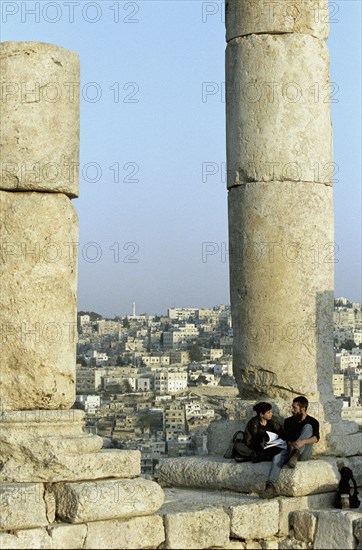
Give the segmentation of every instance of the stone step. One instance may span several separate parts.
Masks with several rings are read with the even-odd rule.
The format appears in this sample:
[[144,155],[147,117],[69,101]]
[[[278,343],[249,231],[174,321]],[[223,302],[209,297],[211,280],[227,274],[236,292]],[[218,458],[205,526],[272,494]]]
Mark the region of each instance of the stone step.
[[[207,456],[205,457],[183,457],[161,460],[157,470],[158,482],[165,487],[189,487],[222,490],[230,490],[242,493],[251,493],[263,485],[267,478],[271,462],[251,463],[237,463],[231,459]],[[278,494],[284,496],[295,497],[332,491],[336,489],[340,478],[337,466],[337,459],[331,457],[297,463],[296,469],[283,468],[280,475],[277,485]],[[344,460],[345,465],[353,470],[358,485],[362,485],[362,457],[354,457]]]
[[19,468],[19,461],[8,456],[0,472],[0,482],[49,482],[93,480],[108,478],[134,478],[140,475],[140,451],[104,449],[97,453],[67,454],[50,455],[47,453],[38,455],[35,448],[33,453]]
[[[258,496],[243,495],[234,492],[193,489],[165,488],[165,501],[158,513],[163,517],[165,528],[165,541],[163,548],[171,549],[184,548],[209,548],[213,547],[224,548],[278,548],[278,544],[289,534],[289,515],[295,511],[320,509],[332,511],[334,493],[328,493],[294,498],[280,497],[269,500],[261,500]],[[264,546],[260,546],[258,541],[263,541]]]

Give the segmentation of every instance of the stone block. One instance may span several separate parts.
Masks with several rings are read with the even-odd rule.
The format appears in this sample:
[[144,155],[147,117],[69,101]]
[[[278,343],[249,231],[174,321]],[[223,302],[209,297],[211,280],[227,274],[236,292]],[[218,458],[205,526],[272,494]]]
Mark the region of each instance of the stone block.
[[293,512],[304,510],[313,510],[323,508],[332,508],[335,496],[335,492],[328,492],[330,493],[313,494],[308,496],[298,497],[290,497],[286,498],[282,497],[278,498],[279,504],[279,536],[287,536],[290,529],[289,520]]
[[0,459],[5,465],[5,469],[0,475],[4,476],[12,467],[16,473],[16,468],[21,465],[22,482],[27,471],[35,470],[43,463],[54,463],[57,457],[64,455],[75,455],[97,453],[102,447],[102,438],[83,432],[84,420],[82,411],[69,410],[67,411],[62,410],[58,411],[33,411],[33,417],[26,411],[6,412],[0,413]]
[[[319,402],[320,395],[334,397],[329,367],[333,362],[333,349],[330,343],[333,339],[333,290],[325,291],[333,288],[333,262],[333,229],[329,221],[333,216],[333,191],[329,186],[307,183],[275,182],[271,183],[248,183],[229,190],[229,232],[231,299],[233,306],[234,350],[233,357],[234,373],[242,398],[249,399],[257,394],[262,398],[291,400],[294,395],[308,395],[309,400]],[[283,218],[283,226],[275,222]],[[306,294],[311,298],[305,302]],[[298,307],[303,301],[303,308]]]
[[69,199],[65,195],[52,193],[16,193],[0,191],[0,241],[2,256],[0,267],[1,288],[0,311],[2,374],[0,384],[0,401],[3,410],[46,409],[67,409],[75,402],[76,311],[78,221],[76,212]]
[[306,510],[302,511],[297,511],[293,512],[291,519],[291,524],[294,531],[294,537],[298,540],[312,543],[314,540],[317,524],[317,515],[315,512],[314,514]]
[[209,426],[207,432],[208,437],[207,440],[207,445],[209,454],[220,456],[224,455],[232,441],[233,436],[235,432],[244,428],[241,424],[239,420],[221,420],[223,421],[212,422]]
[[56,503],[56,517],[68,523],[84,523],[90,521],[97,521],[109,519],[126,518],[136,516],[152,515],[162,506],[164,499],[163,491],[157,483],[140,478],[132,480],[99,480],[91,482],[69,483],[59,483],[53,484],[51,489],[55,497]]
[[17,461],[8,461],[4,466],[0,473],[0,481],[13,481],[22,482],[35,481],[54,482],[69,481],[90,480],[106,478],[133,478],[140,475],[140,451],[133,451],[110,449],[104,449],[97,453],[77,455],[65,455],[53,456],[50,460],[48,455],[44,456],[41,460],[34,459],[20,468]]
[[[248,463],[236,463],[232,460],[209,457],[182,457],[173,459],[161,460],[158,469],[158,482],[165,487],[189,487],[220,490],[229,490],[241,493],[251,493],[260,485],[265,483],[270,467],[270,462],[264,462],[256,464]],[[298,463],[296,469],[283,468],[277,484],[278,495],[283,496],[296,497],[321,493],[326,493],[336,490],[339,478],[335,459],[321,459]]]
[[215,546],[222,547],[229,542],[230,528],[230,520],[228,515],[224,510],[217,508],[208,508],[210,509],[182,513],[166,514],[163,517],[165,529],[165,547],[168,549],[207,549]]
[[43,549],[51,549],[53,548],[51,539],[48,534],[45,528],[36,528],[34,529],[29,529],[16,531],[13,533],[0,533],[0,548],[5,549],[23,549],[27,550],[32,549],[38,550]]
[[223,546],[223,550],[246,550],[247,546],[246,547],[246,543],[236,539],[230,539],[228,543],[227,543]]
[[57,549],[67,550],[78,549],[82,549],[83,547],[87,532],[87,524],[68,525],[70,524],[57,524],[48,528],[48,532],[51,538],[52,548]]
[[332,548],[338,548],[355,549],[357,542],[357,540],[353,532],[353,521],[361,516],[355,512],[333,511],[321,511],[319,515],[315,538],[313,546],[314,550],[322,550]]
[[2,483],[0,486],[0,506],[1,510],[0,517],[0,530],[5,531],[23,529],[46,526],[48,522],[46,514],[46,505],[43,497],[44,493],[44,486],[40,483],[28,483],[24,484],[16,483]]
[[[325,42],[306,35],[297,34],[261,35],[252,34],[243,38],[236,38],[228,43],[226,51],[227,182],[228,188],[249,182],[303,182],[313,182],[332,185],[335,170],[332,153],[332,131],[330,111],[330,97],[335,91],[329,77],[329,53]],[[268,211],[268,219],[279,219]],[[282,227],[288,227],[286,220]]]
[[273,540],[268,540],[260,541],[262,549],[269,550],[278,550],[279,546],[279,540],[277,539],[271,539]]
[[[78,196],[79,134],[79,100],[80,90],[79,59],[76,54],[56,45],[34,42],[5,42],[0,45],[0,69],[2,94],[0,104],[1,133],[0,146],[2,152],[0,176],[0,189],[45,191],[64,193],[72,197]],[[57,221],[49,226],[54,230],[57,226]]]
[[161,516],[145,516],[132,518],[125,520],[114,520],[94,522],[87,524],[87,534],[84,546],[85,549],[97,549],[101,548],[114,549],[156,549],[165,539],[163,522]]
[[291,516],[294,511],[302,510],[308,508],[308,497],[304,496],[305,497],[280,498],[278,499],[279,503],[279,536],[288,536],[290,528],[289,521]]
[[231,536],[235,538],[238,537],[244,539],[264,539],[276,535],[279,529],[279,504],[276,498],[271,501],[265,502],[261,501],[250,504],[233,507],[230,509],[231,527]]
[[270,3],[263,0],[227,0],[226,5],[226,26],[227,30],[226,37],[227,41],[236,37],[250,34],[283,33],[293,33],[308,34],[321,39],[327,39],[329,32],[329,13],[327,0],[318,0],[315,2],[307,2],[304,0],[292,0],[287,3],[281,2]]
[[288,536],[288,537],[284,539],[279,542],[279,549],[282,550],[303,550],[309,548],[308,544],[304,542],[296,540],[293,536]]

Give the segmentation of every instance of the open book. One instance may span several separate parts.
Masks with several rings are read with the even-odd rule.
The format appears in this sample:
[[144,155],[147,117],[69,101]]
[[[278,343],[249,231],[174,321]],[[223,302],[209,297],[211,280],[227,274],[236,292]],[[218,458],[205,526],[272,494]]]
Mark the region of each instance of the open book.
[[266,433],[269,437],[269,441],[265,444],[264,449],[267,449],[271,447],[277,446],[281,448],[287,448],[287,442],[282,439],[275,433],[274,432],[266,431]]

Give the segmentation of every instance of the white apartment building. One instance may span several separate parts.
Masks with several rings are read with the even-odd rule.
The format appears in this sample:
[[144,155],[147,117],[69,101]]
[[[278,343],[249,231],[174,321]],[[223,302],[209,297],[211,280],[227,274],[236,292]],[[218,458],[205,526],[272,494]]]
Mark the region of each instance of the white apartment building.
[[191,317],[192,318],[196,318],[196,315],[198,311],[198,308],[169,308],[168,311],[168,316],[171,320],[175,320],[186,321]]
[[90,394],[86,395],[82,394],[84,395],[78,395],[76,400],[82,403],[83,403],[85,411],[88,414],[95,414],[99,408],[101,404],[101,397],[98,395],[92,395]]
[[169,331],[165,331],[163,335],[163,345],[164,349],[178,349],[182,344],[186,344],[191,341],[197,339],[199,332],[197,328],[194,324],[189,323],[184,326],[176,330]]
[[157,394],[171,394],[176,393],[183,390],[187,388],[188,378],[188,373],[185,371],[177,371],[161,370],[155,372],[154,384],[154,388]]
[[81,315],[79,318],[80,326],[83,327],[85,325],[90,323],[90,316],[88,315]]
[[333,374],[333,394],[337,397],[344,395],[344,374]]
[[233,376],[232,362],[230,361],[224,364],[218,364],[214,365],[214,374],[215,376],[219,376],[224,375]]
[[335,357],[335,361],[336,369],[342,371],[348,368],[349,367],[358,367],[361,363],[361,356],[346,352],[344,353],[337,353]]
[[148,355],[142,355],[141,359],[144,365],[152,367],[153,366],[169,366],[170,364],[170,357],[167,355],[154,356]]

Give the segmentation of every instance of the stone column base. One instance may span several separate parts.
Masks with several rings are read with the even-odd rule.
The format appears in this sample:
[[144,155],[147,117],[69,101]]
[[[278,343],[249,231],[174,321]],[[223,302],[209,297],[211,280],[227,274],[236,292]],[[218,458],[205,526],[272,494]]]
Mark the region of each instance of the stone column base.
[[101,450],[103,441],[99,436],[88,434],[83,431],[84,421],[84,413],[79,410],[32,410],[28,411],[5,411],[0,414],[0,482],[48,482],[86,480],[105,478],[132,478],[140,475],[140,451]]

